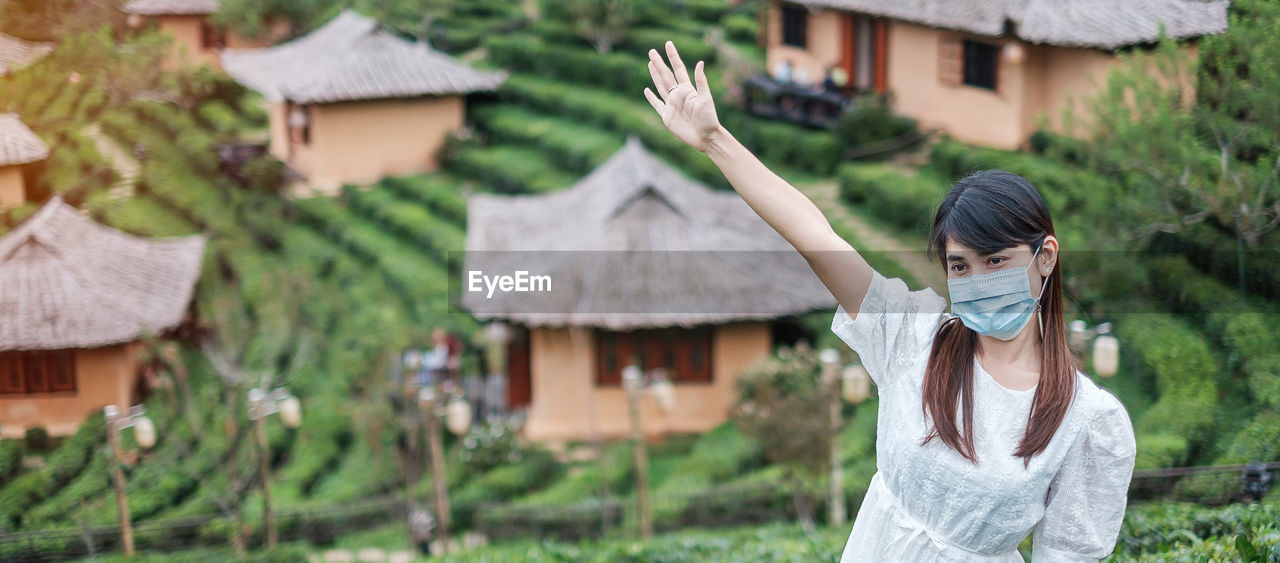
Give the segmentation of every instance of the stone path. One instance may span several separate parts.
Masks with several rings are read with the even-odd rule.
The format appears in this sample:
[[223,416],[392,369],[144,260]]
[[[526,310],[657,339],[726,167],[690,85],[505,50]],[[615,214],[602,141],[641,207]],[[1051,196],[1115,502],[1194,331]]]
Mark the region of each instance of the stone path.
[[855,248],[868,251],[891,252],[890,256],[922,283],[926,284],[945,296],[946,282],[939,268],[928,260],[921,248],[922,242],[918,244],[908,244],[894,235],[872,226],[862,219],[849,211],[840,199],[838,182],[834,178],[814,183],[795,184],[798,189],[809,197],[819,208],[831,223],[844,225],[857,239]]
[[108,192],[110,200],[118,200],[132,197],[141,168],[137,160],[114,140],[103,133],[98,123],[93,123],[84,128],[82,132],[91,139],[98,153],[102,155],[116,172],[120,179],[110,188]]

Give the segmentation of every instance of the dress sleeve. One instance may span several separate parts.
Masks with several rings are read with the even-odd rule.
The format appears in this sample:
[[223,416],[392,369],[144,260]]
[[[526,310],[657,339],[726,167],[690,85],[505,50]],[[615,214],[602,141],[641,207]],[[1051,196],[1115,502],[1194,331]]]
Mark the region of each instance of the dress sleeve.
[[904,281],[899,278],[887,278],[877,271],[873,271],[872,281],[858,311],[857,317],[852,320],[843,305],[838,305],[831,328],[860,358],[863,365],[877,386],[882,387],[892,383],[895,377],[902,373],[908,362],[918,354],[927,352],[940,322],[949,315],[945,312],[948,303],[931,288],[909,291]]
[[1125,512],[1128,489],[1134,468],[1136,447],[1131,421],[1123,405],[1109,392],[1101,391],[1100,407],[1070,450],[1066,460],[1051,483],[1047,496],[1045,515],[1035,528],[1032,552],[1032,563],[1067,561],[1097,561],[1109,555],[1114,549]]

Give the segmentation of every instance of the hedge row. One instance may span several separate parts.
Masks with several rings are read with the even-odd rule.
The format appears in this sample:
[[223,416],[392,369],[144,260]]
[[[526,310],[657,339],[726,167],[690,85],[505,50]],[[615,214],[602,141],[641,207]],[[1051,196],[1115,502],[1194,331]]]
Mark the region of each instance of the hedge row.
[[[1258,504],[1234,504],[1219,508],[1208,508],[1190,503],[1153,503],[1129,507],[1118,538],[1115,556],[1157,555],[1161,553],[1202,544],[1204,539],[1223,538],[1233,541],[1237,535],[1262,539],[1256,532],[1280,522],[1280,505],[1262,503]],[[1206,558],[1197,560],[1228,560],[1232,559]],[[1166,560],[1188,560],[1174,556]]]
[[716,188],[732,189],[719,168],[704,155],[686,145],[667,130],[651,107],[645,101],[596,90],[574,86],[527,75],[513,75],[499,92],[500,98],[525,107],[553,114],[621,134],[636,134],[648,149],[674,163],[693,178]]
[[456,225],[436,217],[424,208],[404,202],[377,186],[367,189],[344,185],[343,198],[354,212],[364,216],[405,240],[420,248],[422,252],[442,265],[447,265],[452,252],[454,257],[459,256],[465,247],[465,233]]
[[491,142],[512,145],[536,146],[547,159],[564,165],[567,171],[583,176],[600,164],[621,147],[621,140],[617,135],[604,132],[597,128],[565,119],[538,114],[512,104],[497,104],[473,108],[469,117],[479,128],[487,133]]
[[434,173],[429,175],[406,177],[393,177],[384,179],[379,185],[381,189],[385,189],[424,208],[435,216],[460,226],[465,224],[467,217],[467,205],[459,187],[461,181],[448,178],[442,173]]
[[0,487],[3,487],[8,481],[12,477],[19,471],[22,465],[22,460],[24,452],[22,442],[17,440],[0,440]]
[[492,190],[503,193],[544,193],[568,187],[578,181],[579,177],[565,172],[560,163],[549,160],[536,149],[513,145],[494,145],[490,146],[462,145],[447,162],[446,167],[455,174],[475,179]]
[[[656,49],[665,56],[664,44],[668,40],[673,41],[680,51],[682,60],[690,65],[702,59],[708,65],[713,65],[717,59],[717,52],[704,38],[705,27],[693,33],[668,28],[650,27],[633,28],[612,46],[612,52],[643,56],[647,59],[648,49]],[[594,45],[580,35],[569,25],[565,22],[543,19],[532,23],[529,29],[547,44],[584,50],[596,53]]]
[[429,314],[446,312],[448,305],[444,298],[448,293],[447,272],[438,265],[428,261],[419,249],[409,246],[378,228],[356,217],[328,198],[313,197],[292,200],[291,205],[305,222],[337,243],[347,251],[380,268],[387,280],[414,308],[417,318],[426,318]]
[[923,170],[912,177],[882,164],[846,164],[839,169],[839,181],[841,197],[850,205],[876,213],[880,217],[897,227],[917,234],[926,235],[938,205],[949,187],[939,179]]
[[45,466],[40,470],[25,474],[11,481],[0,490],[0,528],[11,529],[20,527],[28,510],[63,487],[78,475],[89,463],[95,452],[106,443],[105,418],[97,412],[90,414],[71,437],[60,446],[48,459]]

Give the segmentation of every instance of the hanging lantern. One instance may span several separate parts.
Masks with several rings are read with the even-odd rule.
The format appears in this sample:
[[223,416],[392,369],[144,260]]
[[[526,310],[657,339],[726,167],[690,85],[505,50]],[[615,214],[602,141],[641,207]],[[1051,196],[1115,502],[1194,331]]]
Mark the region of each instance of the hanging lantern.
[[134,427],[135,439],[138,445],[144,449],[150,449],[155,446],[157,438],[156,430],[152,420],[144,415],[137,418],[134,422]]
[[860,364],[846,366],[842,372],[842,395],[845,401],[854,404],[859,404],[869,397],[870,391],[870,380],[869,375],[864,367]]
[[675,406],[675,393],[673,384],[665,377],[656,377],[651,385],[651,389],[660,410],[665,413],[671,412]]
[[466,400],[460,397],[455,397],[447,403],[446,412],[446,425],[450,431],[456,435],[464,435],[469,430],[472,418],[472,411],[470,403]]
[[1025,59],[1025,48],[1020,42],[1012,41],[1005,44],[1002,50],[1003,58],[1008,62],[1015,65],[1021,64]]
[[289,428],[298,428],[301,424],[301,417],[300,402],[296,397],[289,395],[280,400],[279,405],[279,411],[281,419],[284,425]]
[[1099,375],[1105,378],[1113,376],[1118,371],[1118,340],[1113,336],[1109,334],[1101,334],[1094,340],[1093,353],[1093,361],[1094,371]]

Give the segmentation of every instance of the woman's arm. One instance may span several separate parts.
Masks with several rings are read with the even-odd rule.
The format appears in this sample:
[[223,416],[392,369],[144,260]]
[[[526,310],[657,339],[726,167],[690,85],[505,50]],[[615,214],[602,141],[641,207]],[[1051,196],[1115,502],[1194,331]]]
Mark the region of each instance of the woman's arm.
[[649,69],[657,89],[664,94],[661,100],[648,87],[643,92],[670,131],[684,142],[707,155],[719,167],[736,191],[755,212],[799,251],[840,304],[855,318],[872,280],[873,269],[860,254],[836,234],[819,209],[801,192],[771,171],[720,124],[716,115],[702,60],[695,67],[696,87],[690,80],[689,75],[672,42],[668,41],[665,46],[672,65],[669,69],[655,50],[651,49]]

